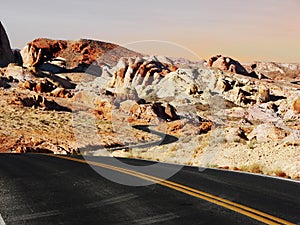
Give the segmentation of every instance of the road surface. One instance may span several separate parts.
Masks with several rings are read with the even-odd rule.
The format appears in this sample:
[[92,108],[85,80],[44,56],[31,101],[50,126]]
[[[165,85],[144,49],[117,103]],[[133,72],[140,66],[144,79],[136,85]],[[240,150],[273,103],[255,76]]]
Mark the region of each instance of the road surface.
[[[106,225],[115,224],[173,224],[231,224],[300,224],[300,183],[254,175],[209,169],[202,172],[196,167],[185,167],[166,181],[159,180],[160,175],[169,170],[176,169],[177,165],[160,164],[160,171],[155,174],[143,173],[143,166],[138,172],[112,166],[111,158],[97,157],[88,157],[89,163],[103,171],[110,171],[113,176],[127,179],[146,180],[160,183],[146,186],[128,186],[119,184],[104,178],[93,170],[81,157],[74,157],[36,154],[0,154],[0,225],[7,224],[14,224],[18,225],[27,224],[33,225],[38,224],[102,224]],[[141,160],[121,159],[126,163],[139,166],[148,165],[154,163]]]

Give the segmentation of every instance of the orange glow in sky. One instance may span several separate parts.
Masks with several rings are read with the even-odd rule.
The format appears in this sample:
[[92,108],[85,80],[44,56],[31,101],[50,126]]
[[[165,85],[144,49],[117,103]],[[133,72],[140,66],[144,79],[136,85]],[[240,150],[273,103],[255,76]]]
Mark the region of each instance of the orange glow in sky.
[[[127,1],[117,0],[104,1],[92,0],[67,0],[63,1],[55,0],[45,3],[35,0],[27,0],[16,4],[12,1],[7,1],[1,5],[1,20],[7,31],[10,38],[12,47],[21,48],[28,42],[38,37],[46,37],[56,39],[72,39],[87,38],[107,41],[116,43],[145,52],[195,59],[206,59],[215,54],[223,54],[244,62],[251,61],[300,62],[300,0],[251,0],[246,1],[236,0],[214,0],[210,1],[184,0],[163,1],[159,0],[146,1],[134,0]],[[157,40],[159,44],[154,47],[147,42],[139,47],[127,43],[141,42],[145,40]],[[160,41],[172,43],[163,49]]]

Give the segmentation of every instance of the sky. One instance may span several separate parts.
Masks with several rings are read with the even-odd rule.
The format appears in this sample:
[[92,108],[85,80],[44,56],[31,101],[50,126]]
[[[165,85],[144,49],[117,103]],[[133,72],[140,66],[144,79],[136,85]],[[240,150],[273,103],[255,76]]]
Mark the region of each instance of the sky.
[[8,1],[1,3],[0,14],[0,20],[6,29],[13,48],[22,48],[29,42],[39,37],[58,39],[76,40],[82,38],[94,39],[116,43],[126,47],[146,53],[182,57],[193,59],[207,59],[213,55],[220,54],[228,56],[243,62],[260,61],[293,62],[300,63],[300,0],[181,0],[110,0],[106,1],[96,0],[54,0],[50,1],[34,0]]

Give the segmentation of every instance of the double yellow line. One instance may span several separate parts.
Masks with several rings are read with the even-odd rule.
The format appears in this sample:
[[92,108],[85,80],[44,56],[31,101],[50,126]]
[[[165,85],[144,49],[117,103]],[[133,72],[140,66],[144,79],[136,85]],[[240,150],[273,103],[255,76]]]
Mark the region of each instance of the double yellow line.
[[287,221],[268,214],[251,208],[228,200],[218,197],[208,193],[173,182],[149,175],[131,170],[126,169],[106,164],[102,163],[75,158],[65,156],[57,155],[51,155],[45,154],[45,155],[73,161],[92,165],[112,170],[150,181],[158,184],[178,191],[207,201],[223,207],[244,215],[266,224],[275,225],[281,224],[288,225],[295,225],[295,224]]

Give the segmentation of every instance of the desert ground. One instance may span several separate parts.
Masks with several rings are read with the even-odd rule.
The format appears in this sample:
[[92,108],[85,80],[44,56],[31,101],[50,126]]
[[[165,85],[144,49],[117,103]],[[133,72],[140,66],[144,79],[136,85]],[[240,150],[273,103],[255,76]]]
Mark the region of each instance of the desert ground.
[[[1,25],[0,68],[0,151],[14,153],[43,152],[59,154],[103,155],[108,156],[138,158],[163,162],[238,170],[296,179],[300,179],[300,64],[265,62],[241,63],[227,56],[217,55],[205,60],[195,62],[162,56],[154,56],[141,54],[111,43],[83,39],[76,41],[54,40],[41,38],[31,41],[21,50],[11,50],[5,30]],[[136,125],[148,126],[149,132],[134,128]]]

